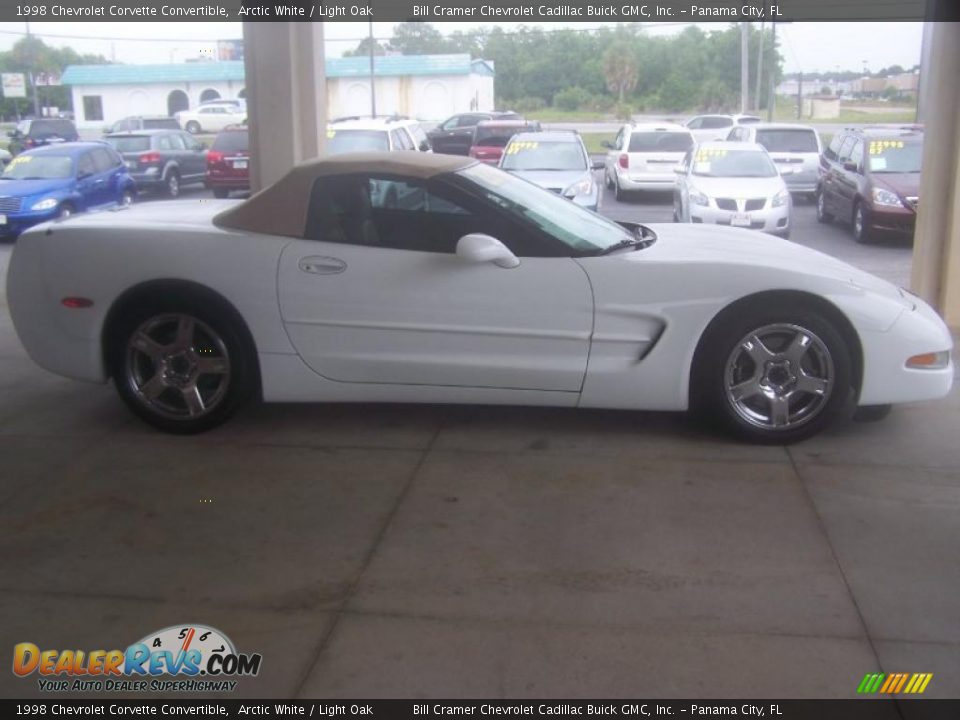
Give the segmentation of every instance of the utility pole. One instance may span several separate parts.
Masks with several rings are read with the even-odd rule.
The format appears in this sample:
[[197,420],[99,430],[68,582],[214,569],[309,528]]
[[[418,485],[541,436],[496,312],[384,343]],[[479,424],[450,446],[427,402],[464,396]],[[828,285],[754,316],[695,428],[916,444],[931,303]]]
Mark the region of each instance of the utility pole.
[[741,94],[740,113],[746,113],[749,105],[749,24],[745,22],[740,24],[741,36]]
[[797,109],[795,114],[798,120],[802,115],[803,89],[803,75],[802,71],[798,73]]
[[26,21],[26,34],[29,66],[28,71],[28,76],[32,89],[34,112],[34,116],[39,118],[40,114],[38,92],[34,70],[35,65],[37,60],[36,53],[33,46],[30,30],[30,23]]
[[369,69],[370,77],[371,113],[373,117],[376,117],[375,80],[374,66],[375,60],[375,42],[374,37],[373,20],[369,21]]
[[761,107],[762,74],[763,66],[764,44],[764,22],[760,21],[760,31],[759,44],[757,56],[756,86],[755,101],[755,108],[759,111]]
[[769,71],[769,88],[767,112],[767,121],[772,123],[773,119],[774,107],[776,103],[775,90],[776,60],[777,55],[776,48],[776,21],[771,21],[772,36],[773,64]]

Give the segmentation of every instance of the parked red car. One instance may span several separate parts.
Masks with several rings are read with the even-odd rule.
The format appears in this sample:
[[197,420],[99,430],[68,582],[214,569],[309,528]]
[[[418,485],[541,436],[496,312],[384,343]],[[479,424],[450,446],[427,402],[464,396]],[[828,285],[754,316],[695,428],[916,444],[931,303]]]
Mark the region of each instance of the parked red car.
[[215,139],[212,147],[207,154],[205,185],[212,190],[215,198],[226,198],[232,190],[249,190],[249,164],[250,160],[248,132],[247,126],[227,126]]
[[478,123],[474,132],[473,141],[468,155],[487,164],[497,165],[501,159],[504,149],[513,135],[522,132],[533,132],[540,131],[540,123],[514,119],[510,120],[489,120]]

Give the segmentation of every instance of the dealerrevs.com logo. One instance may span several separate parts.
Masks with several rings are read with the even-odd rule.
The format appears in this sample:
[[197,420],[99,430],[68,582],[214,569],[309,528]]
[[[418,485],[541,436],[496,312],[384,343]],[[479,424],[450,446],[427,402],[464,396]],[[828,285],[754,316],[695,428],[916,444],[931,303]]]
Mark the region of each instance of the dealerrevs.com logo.
[[32,642],[15,644],[13,656],[13,673],[22,678],[37,674],[40,691],[65,692],[212,691],[233,691],[237,684],[235,677],[256,676],[260,670],[262,657],[259,653],[249,654],[238,653],[232,642],[225,634],[211,627],[193,624],[169,627],[148,635],[123,650],[72,650],[42,649]]

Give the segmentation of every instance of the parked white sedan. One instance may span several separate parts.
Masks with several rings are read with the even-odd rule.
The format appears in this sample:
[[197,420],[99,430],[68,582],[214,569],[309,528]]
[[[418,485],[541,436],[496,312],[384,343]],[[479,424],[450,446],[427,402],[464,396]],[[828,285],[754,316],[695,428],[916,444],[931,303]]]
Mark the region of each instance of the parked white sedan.
[[785,238],[789,236],[792,205],[791,195],[777,167],[764,148],[756,143],[704,143],[688,152],[676,171],[676,183],[674,189],[674,220],[678,222],[714,224],[758,230],[778,235]]
[[247,112],[245,107],[226,104],[210,104],[201,106],[194,110],[187,110],[176,113],[176,118],[182,128],[192,134],[218,132],[230,125],[243,124],[247,118]]
[[[17,332],[31,357],[52,372],[97,383],[111,379],[135,414],[167,432],[196,432],[219,424],[252,395],[271,401],[346,401],[515,404],[661,410],[702,409],[745,438],[786,443],[810,435],[842,413],[852,398],[863,407],[943,397],[952,386],[951,337],[938,315],[920,299],[834,259],[787,242],[732,228],[616,224],[533,184],[468,158],[418,153],[344,155],[299,166],[273,186],[245,201],[187,200],[82,216],[36,226],[22,235],[10,259],[8,301]],[[393,183],[421,202],[398,208],[379,203],[384,185]]]

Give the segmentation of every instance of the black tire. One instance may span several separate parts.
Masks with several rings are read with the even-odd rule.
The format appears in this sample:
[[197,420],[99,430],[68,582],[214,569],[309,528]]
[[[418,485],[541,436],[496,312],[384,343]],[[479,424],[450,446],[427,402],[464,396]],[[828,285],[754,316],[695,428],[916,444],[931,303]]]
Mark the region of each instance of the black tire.
[[[853,364],[849,347],[832,321],[813,305],[782,300],[737,307],[721,314],[708,328],[698,347],[694,362],[691,389],[691,409],[701,413],[741,439],[757,443],[786,444],[805,439],[821,431],[846,412],[851,391]],[[809,341],[799,361],[811,363],[806,369],[815,383],[822,383],[823,393],[803,392],[788,379],[792,373],[799,377],[801,373],[789,369],[784,377],[783,366],[793,329],[801,331]],[[762,371],[758,363],[744,375],[737,375],[745,369],[733,359],[752,355],[746,341],[751,334],[760,335],[763,350],[775,353]],[[776,427],[772,402],[766,392],[777,394],[775,382],[781,382],[787,391],[779,396],[782,403],[785,397],[787,419],[796,412],[796,421]],[[762,391],[758,393],[743,392],[744,399],[739,403],[734,399],[736,387],[746,387],[754,382]],[[778,334],[763,335],[769,328],[789,328],[781,334],[783,345],[773,346]],[[763,418],[763,412],[769,412],[770,418]]]
[[858,200],[855,202],[851,219],[853,235],[856,242],[862,244],[868,244],[873,240],[871,230],[868,224],[867,216],[863,208],[862,202]]
[[[130,304],[112,324],[107,354],[112,378],[120,396],[130,410],[145,422],[162,431],[175,434],[192,434],[206,431],[223,423],[251,396],[256,385],[255,352],[235,313],[204,297],[139,300]],[[195,369],[176,368],[177,372],[194,373],[199,371],[201,360],[225,361],[226,373],[213,372],[194,375],[193,382],[202,400],[196,414],[190,415],[187,391],[161,382],[164,388],[156,398],[148,399],[147,385],[161,377],[159,361],[148,359],[147,353],[133,349],[131,339],[145,328],[154,327],[169,338],[178,325],[167,325],[182,317],[192,318],[193,324],[190,345],[169,351],[179,356],[188,355],[189,359],[179,358]],[[163,360],[166,368],[174,368],[178,358],[174,356]],[[158,345],[157,349],[165,351],[174,345]],[[164,335],[150,335],[155,340]]]
[[169,170],[164,180],[164,191],[167,196],[172,199],[175,199],[179,197],[181,193],[180,177],[176,170]]
[[614,182],[611,178],[608,171],[606,169],[604,172],[605,182],[607,189],[614,189]]
[[890,413],[892,409],[892,404],[887,404],[883,405],[877,405],[861,406],[857,408],[853,416],[854,421],[859,422],[876,422],[885,419]]
[[135,200],[135,193],[131,190],[126,190],[122,192],[119,204],[122,207],[127,207],[133,204]]
[[821,190],[816,195],[816,216],[819,223],[829,223],[834,220],[834,216],[826,211],[825,206],[825,200],[823,191]]
[[186,125],[184,129],[189,133],[194,135],[200,133],[202,129],[199,123],[195,121],[189,121]]
[[216,187],[218,188],[213,188],[213,194],[215,198],[219,199],[223,199],[227,198],[229,194],[229,190],[226,188],[222,188]]
[[65,202],[60,205],[58,209],[57,218],[60,219],[65,219],[72,216],[72,215],[76,214],[76,210],[71,203]]

